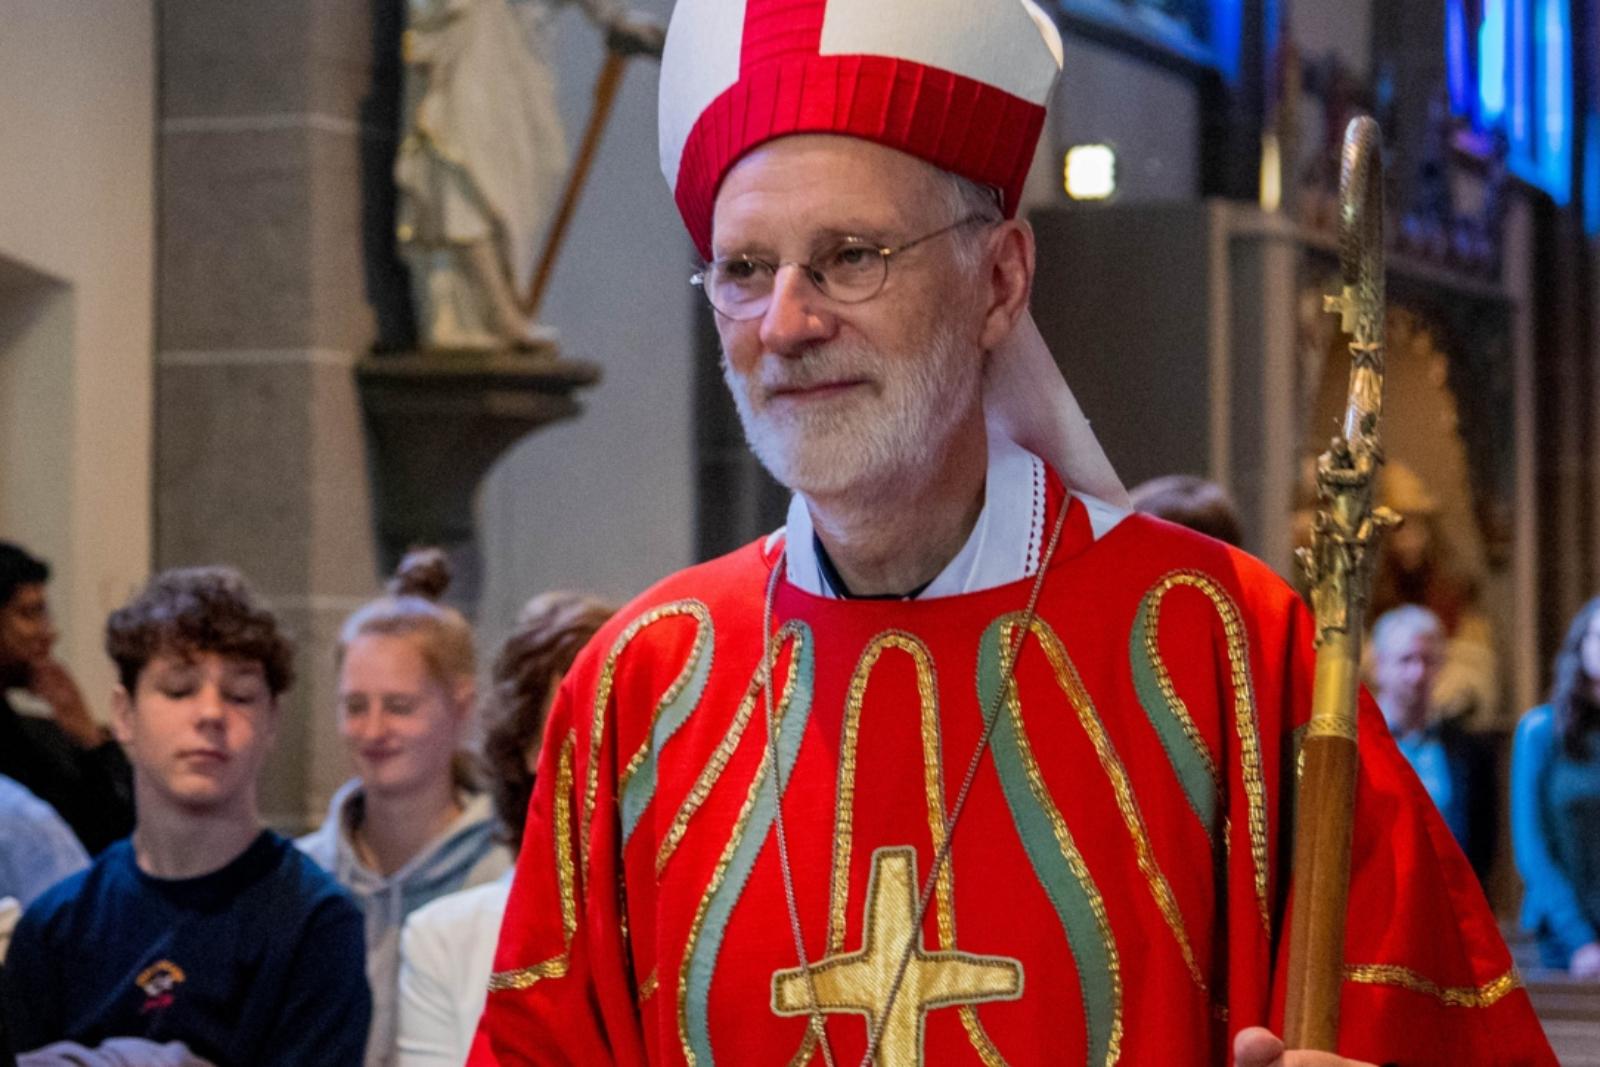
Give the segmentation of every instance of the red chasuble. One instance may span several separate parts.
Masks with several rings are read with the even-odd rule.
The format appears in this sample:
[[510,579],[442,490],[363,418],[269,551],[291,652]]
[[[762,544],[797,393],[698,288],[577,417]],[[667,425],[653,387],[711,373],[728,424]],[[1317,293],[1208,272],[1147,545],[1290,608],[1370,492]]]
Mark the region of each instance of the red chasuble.
[[[1230,1036],[1246,1025],[1281,1023],[1294,758],[1312,687],[1312,621],[1292,591],[1257,560],[1184,530],[1135,514],[1095,540],[1084,505],[1072,498],[1061,543],[1047,570],[1037,613],[920,929],[912,929],[916,900],[1004,675],[1001,653],[1020,624],[1033,579],[966,595],[904,603],[815,598],[780,579],[774,600],[774,738],[769,741],[761,669],[763,597],[782,547],[759,544],[668,578],[618,615],[569,673],[552,714],[473,1064],[822,1064],[806,1015],[813,987],[836,1064],[860,1063],[871,1019],[881,1019],[880,1064],[1215,1064],[1229,1061]],[[1377,1063],[1555,1063],[1471,871],[1368,699],[1364,700],[1341,1052]],[[774,763],[809,979],[800,968],[777,848]],[[907,945],[912,955],[886,1018],[883,1011]]]

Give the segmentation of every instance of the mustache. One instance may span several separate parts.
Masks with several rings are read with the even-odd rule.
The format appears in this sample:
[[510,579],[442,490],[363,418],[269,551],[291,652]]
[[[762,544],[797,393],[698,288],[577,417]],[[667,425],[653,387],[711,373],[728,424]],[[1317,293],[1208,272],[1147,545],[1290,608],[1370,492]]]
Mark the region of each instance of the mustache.
[[728,374],[741,381],[762,399],[768,399],[776,393],[788,390],[804,389],[835,382],[865,378],[880,379],[881,356],[868,346],[860,343],[834,341],[809,349],[797,355],[773,358],[764,353],[755,370],[742,373],[734,369],[724,353],[723,364]]

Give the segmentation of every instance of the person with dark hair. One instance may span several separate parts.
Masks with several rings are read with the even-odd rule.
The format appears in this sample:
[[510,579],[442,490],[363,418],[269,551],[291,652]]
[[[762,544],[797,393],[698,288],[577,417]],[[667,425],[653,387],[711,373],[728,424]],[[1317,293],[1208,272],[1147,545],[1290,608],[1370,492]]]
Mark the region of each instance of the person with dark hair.
[[1552,688],[1548,703],[1531,709],[1520,722],[1513,741],[1511,796],[1511,825],[1516,864],[1525,886],[1521,918],[1524,928],[1536,935],[1543,964],[1589,979],[1600,978],[1600,597],[1594,597],[1577,612],[1555,657]]
[[1243,533],[1237,510],[1227,492],[1217,483],[1193,475],[1173,474],[1150,479],[1132,488],[1129,493],[1134,510],[1152,515],[1191,529],[1236,547],[1243,547]]
[[[131,773],[122,751],[92,716],[72,675],[51,653],[58,636],[52,621],[47,598],[48,565],[15,544],[0,541],[0,774],[10,777],[55,809],[65,820],[91,855],[128,834],[133,824]],[[50,718],[21,713],[8,701],[6,690],[24,690],[50,709]]]
[[6,962],[3,997],[8,1039],[23,1063],[210,1063],[230,1066],[355,1064],[364,1048],[371,1014],[360,913],[332,879],[286,840],[262,826],[257,799],[258,780],[278,724],[280,698],[293,681],[292,645],[240,575],[229,568],[174,569],[158,575],[107,622],[106,646],[120,677],[112,698],[113,730],[133,762],[138,819],[131,838],[107,849],[88,869],[51,888],[24,912]]
[[[456,1067],[465,1062],[485,999],[495,945],[511,882],[510,871],[496,881],[448,895],[418,910],[406,921],[402,935],[399,992],[399,1067]],[[513,849],[519,849],[534,780],[544,722],[559,683],[579,652],[616,610],[614,606],[576,592],[548,592],[529,600],[495,661],[490,696],[484,703],[484,753],[497,815]]]
[[491,800],[478,789],[472,761],[462,747],[473,721],[476,664],[472,628],[459,612],[438,602],[451,581],[449,565],[438,549],[409,552],[383,595],[358,609],[345,621],[337,644],[339,729],[357,774],[334,794],[322,825],[297,844],[353,895],[365,913],[368,974],[374,997],[374,1022],[365,1061],[371,1067],[391,1064],[395,1056],[400,927],[409,913],[440,896],[494,880],[511,868],[512,854],[497,840]]

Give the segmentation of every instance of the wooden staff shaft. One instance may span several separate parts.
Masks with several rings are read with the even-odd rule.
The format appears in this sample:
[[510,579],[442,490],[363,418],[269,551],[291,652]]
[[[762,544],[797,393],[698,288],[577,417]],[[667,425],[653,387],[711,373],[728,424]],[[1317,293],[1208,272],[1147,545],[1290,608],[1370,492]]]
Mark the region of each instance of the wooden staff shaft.
[[[1340,995],[1342,986],[1357,748],[1354,738],[1331,733],[1316,735],[1314,726],[1303,747],[1296,812],[1293,866],[1295,877],[1284,1037],[1288,1048],[1335,1051],[1338,1033]],[[1354,634],[1343,634],[1319,646],[1313,707],[1342,706],[1350,710],[1345,722],[1353,722],[1358,686],[1359,620]]]
[[547,291],[554,267],[598,150],[626,69],[627,56],[608,48],[606,60],[597,78],[591,115],[576,159],[550,230],[523,310],[531,319],[537,316]]

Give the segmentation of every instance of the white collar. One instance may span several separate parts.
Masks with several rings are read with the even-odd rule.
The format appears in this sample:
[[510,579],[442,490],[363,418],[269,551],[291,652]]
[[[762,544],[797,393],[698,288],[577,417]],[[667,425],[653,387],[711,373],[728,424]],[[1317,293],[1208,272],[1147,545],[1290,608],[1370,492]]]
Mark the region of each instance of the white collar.
[[[972,593],[1017,581],[1037,573],[1045,530],[1046,508],[1046,469],[1042,460],[1000,434],[989,434],[984,506],[963,548],[918,596],[918,600]],[[791,499],[786,526],[787,578],[792,584],[813,595],[831,598],[840,596],[826,581],[816,550],[814,529],[804,497],[797,492]]]

